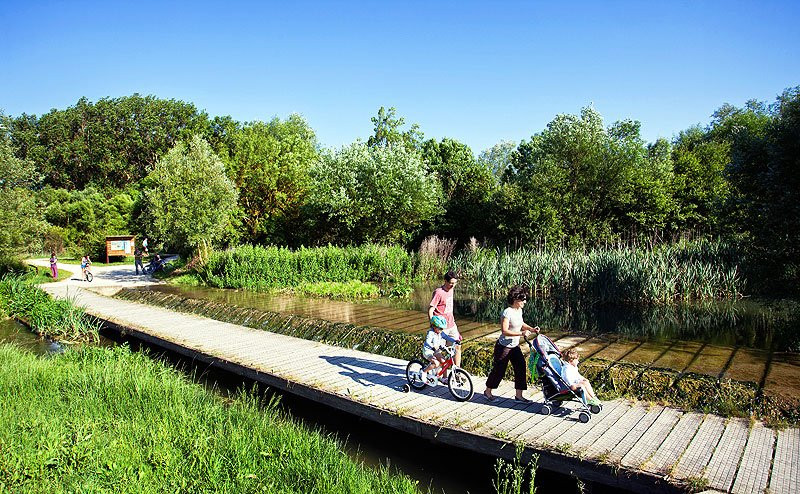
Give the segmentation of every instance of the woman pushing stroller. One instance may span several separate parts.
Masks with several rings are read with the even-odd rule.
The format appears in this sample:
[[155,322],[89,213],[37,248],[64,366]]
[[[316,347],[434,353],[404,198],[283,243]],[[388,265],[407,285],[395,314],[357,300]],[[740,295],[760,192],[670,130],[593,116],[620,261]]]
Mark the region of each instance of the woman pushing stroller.
[[508,307],[503,311],[500,318],[501,334],[494,348],[492,368],[487,379],[484,394],[487,400],[491,401],[495,399],[493,392],[499,385],[510,361],[514,371],[515,393],[515,401],[527,403],[531,401],[523,397],[523,393],[527,388],[527,371],[525,358],[519,346],[520,337],[526,337],[532,333],[539,333],[539,326],[533,327],[523,321],[522,310],[528,298],[529,294],[528,288],[517,284],[510,289],[506,299]]

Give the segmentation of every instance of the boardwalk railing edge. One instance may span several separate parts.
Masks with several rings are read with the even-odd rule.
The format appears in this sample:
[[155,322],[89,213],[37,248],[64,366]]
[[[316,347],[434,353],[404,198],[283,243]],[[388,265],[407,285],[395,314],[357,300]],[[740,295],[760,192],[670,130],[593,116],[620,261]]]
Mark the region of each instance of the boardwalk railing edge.
[[[401,416],[368,403],[355,400],[349,397],[321,390],[303,383],[293,381],[186,347],[137,329],[94,315],[102,323],[101,332],[113,335],[133,338],[154,346],[252,380],[287,393],[295,395],[430,441],[510,460],[515,457],[516,447],[513,442],[436,424],[410,416]],[[544,469],[607,485],[639,492],[662,493],[673,493],[686,492],[685,488],[666,477],[617,465],[610,465],[563,454],[557,451],[536,448],[526,445],[522,453],[522,461],[527,463],[533,454],[539,454],[539,466]]]

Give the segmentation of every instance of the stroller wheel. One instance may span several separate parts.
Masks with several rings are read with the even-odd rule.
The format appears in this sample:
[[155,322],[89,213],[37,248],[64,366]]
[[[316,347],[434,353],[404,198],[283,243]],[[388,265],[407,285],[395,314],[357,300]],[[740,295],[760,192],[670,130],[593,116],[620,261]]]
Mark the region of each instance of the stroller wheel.
[[411,388],[409,384],[407,383],[405,384],[404,384],[402,388],[403,392],[407,393],[410,392]]
[[550,415],[551,411],[552,411],[550,406],[546,404],[541,408],[540,413],[544,415]]
[[582,423],[586,423],[589,422],[590,418],[590,414],[582,411],[579,415],[579,419]]
[[602,405],[598,404],[594,404],[596,405],[590,405],[590,410],[592,414],[597,414],[601,412],[602,410]]

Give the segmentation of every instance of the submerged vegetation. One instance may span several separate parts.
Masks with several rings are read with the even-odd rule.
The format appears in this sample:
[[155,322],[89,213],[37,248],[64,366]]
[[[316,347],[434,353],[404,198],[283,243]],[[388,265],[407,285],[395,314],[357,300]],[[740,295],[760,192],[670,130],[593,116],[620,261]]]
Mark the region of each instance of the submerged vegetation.
[[24,321],[37,333],[48,338],[69,341],[96,341],[98,337],[98,324],[79,307],[75,306],[70,300],[55,300],[42,290],[34,285],[35,277],[27,275],[23,276],[5,275],[0,281],[0,313],[15,317]]
[[[590,358],[582,362],[582,370],[588,378],[596,382],[602,399],[624,397],[657,401],[684,408],[737,416],[754,416],[775,422],[800,423],[800,403],[764,396],[754,384],[698,374],[682,374],[675,371],[625,362],[613,362],[595,358]],[[324,343],[407,360],[418,357],[422,343],[422,332],[408,333],[373,327],[334,322],[272,312],[251,308],[242,308],[222,303],[146,290],[125,289],[116,294],[118,298],[146,303],[180,311],[193,313],[231,323]],[[494,340],[481,338],[464,342],[461,365],[472,374],[487,375],[492,365]],[[506,377],[511,378],[512,369],[508,368]]]
[[244,391],[230,399],[218,396],[162,364],[126,347],[106,348],[83,347],[44,359],[10,345],[0,345],[0,484],[0,492],[128,492],[133,493],[170,492],[340,492],[413,493],[419,491],[415,482],[386,468],[370,469],[344,455],[339,440],[309,429],[279,411],[276,400],[265,400]]

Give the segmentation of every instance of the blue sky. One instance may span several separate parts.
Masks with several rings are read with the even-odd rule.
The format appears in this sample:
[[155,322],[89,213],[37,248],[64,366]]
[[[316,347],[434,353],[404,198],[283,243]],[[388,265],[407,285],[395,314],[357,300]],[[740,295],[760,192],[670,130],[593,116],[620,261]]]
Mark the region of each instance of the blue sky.
[[7,115],[38,114],[72,105],[83,95],[91,100],[141,93],[191,102],[212,115],[230,115],[239,121],[264,120],[299,113],[306,118],[323,146],[340,146],[371,134],[371,118],[380,106],[394,106],[407,122],[417,122],[427,137],[452,137],[468,144],[477,153],[502,140],[518,141],[542,130],[557,113],[576,113],[591,102],[609,124],[624,117],[642,121],[642,134],[648,141],[671,136],[694,124],[707,124],[713,111],[726,102],[739,106],[749,99],[772,101],[786,87],[800,85],[800,1],[592,2],[416,1],[179,2],[159,1],[55,2],[2,0],[0,6],[0,107]]

